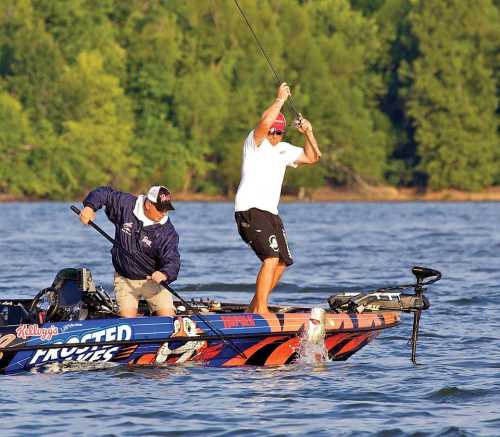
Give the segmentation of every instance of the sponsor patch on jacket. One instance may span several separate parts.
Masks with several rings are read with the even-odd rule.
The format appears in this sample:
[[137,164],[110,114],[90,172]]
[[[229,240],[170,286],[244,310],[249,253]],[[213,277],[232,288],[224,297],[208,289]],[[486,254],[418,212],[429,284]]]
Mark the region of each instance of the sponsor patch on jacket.
[[127,235],[131,235],[133,224],[133,222],[124,222],[122,226],[121,231],[127,234]]

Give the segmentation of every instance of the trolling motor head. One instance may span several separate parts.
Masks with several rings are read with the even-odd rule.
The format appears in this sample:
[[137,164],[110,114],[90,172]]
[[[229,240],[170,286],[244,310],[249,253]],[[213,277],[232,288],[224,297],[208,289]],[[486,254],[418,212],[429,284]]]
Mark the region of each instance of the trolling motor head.
[[[424,267],[418,266],[413,266],[412,272],[416,278],[416,282],[413,287],[415,291],[415,295],[406,295],[405,298],[410,304],[406,306],[405,310],[411,312],[423,310],[427,310],[430,306],[430,302],[423,294],[424,290],[423,286],[433,283],[440,279],[441,275],[439,271]],[[423,281],[427,278],[434,278],[425,282]]]
[[[441,277],[441,273],[436,270],[424,267],[419,266],[415,266],[412,268],[412,272],[415,276],[417,280],[417,285],[427,285],[438,281]],[[429,277],[434,277],[434,279],[426,282],[425,284],[423,280]]]
[[[411,295],[407,297],[411,303],[405,310],[413,312],[417,311],[426,310],[430,307],[430,302],[423,293],[425,290],[423,287],[438,281],[441,277],[441,273],[436,270],[424,267],[419,266],[413,266],[412,271],[416,278],[416,284],[414,285],[415,295]],[[425,278],[433,278],[431,279],[424,282]]]

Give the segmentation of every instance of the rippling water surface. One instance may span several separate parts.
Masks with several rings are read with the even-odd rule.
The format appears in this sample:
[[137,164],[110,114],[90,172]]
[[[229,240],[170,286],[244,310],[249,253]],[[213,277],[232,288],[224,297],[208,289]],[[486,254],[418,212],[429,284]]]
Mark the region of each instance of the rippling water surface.
[[[411,319],[407,315],[399,327],[382,333],[374,342],[344,362],[329,363],[316,367],[303,363],[277,368],[247,368],[223,369],[188,367],[129,369],[124,367],[53,374],[1,376],[0,418],[5,435],[195,435],[234,435],[257,436],[276,435],[397,436],[500,436],[500,318],[497,304],[500,300],[500,203],[318,203],[314,204],[285,204],[280,207],[296,262],[272,296],[272,303],[325,304],[328,296],[339,289],[377,287],[412,280],[410,269],[415,264],[442,270],[444,278],[427,292],[433,307],[423,315],[418,356],[419,366],[412,366],[407,342],[411,329]],[[92,270],[95,281],[110,289],[112,273],[108,242],[91,228],[83,227],[65,203],[0,204],[0,297],[31,297],[40,289],[49,285],[60,268],[86,266]],[[251,300],[258,261],[239,239],[233,220],[232,203],[178,203],[172,219],[181,237],[182,270],[175,287],[186,297],[201,296],[243,302]],[[101,212],[96,222],[109,232],[113,231]]]

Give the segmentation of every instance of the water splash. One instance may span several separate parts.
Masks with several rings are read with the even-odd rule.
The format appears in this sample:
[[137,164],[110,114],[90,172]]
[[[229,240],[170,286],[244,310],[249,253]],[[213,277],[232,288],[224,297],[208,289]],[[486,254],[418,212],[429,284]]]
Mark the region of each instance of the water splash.
[[298,357],[296,361],[297,364],[302,364],[310,366],[316,366],[325,364],[331,361],[328,355],[328,352],[323,343],[319,344],[312,343],[303,337],[301,340],[300,346],[298,350]]
[[305,330],[304,331],[301,336],[299,349],[297,350],[298,356],[297,363],[316,366],[316,365],[323,364],[329,361],[328,352],[325,346],[325,327],[325,310],[321,308],[312,308],[310,319]]

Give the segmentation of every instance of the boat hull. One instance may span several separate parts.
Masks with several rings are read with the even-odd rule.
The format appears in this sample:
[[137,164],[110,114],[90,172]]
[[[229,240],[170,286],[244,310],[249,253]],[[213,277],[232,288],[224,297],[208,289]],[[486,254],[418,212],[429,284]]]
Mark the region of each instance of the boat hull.
[[[242,313],[238,314],[204,314],[203,318],[217,330],[217,334],[202,320],[195,315],[171,317],[154,317],[101,319],[0,327],[0,373],[11,374],[43,369],[56,363],[72,362],[87,363],[102,363],[106,362],[133,365],[160,365],[192,362],[207,366],[225,367],[250,365],[261,366],[275,366],[294,362],[299,356],[310,322],[310,313],[280,313],[265,315]],[[400,321],[399,312],[379,312],[356,314],[326,314],[324,322],[324,334],[320,342],[331,360],[346,360],[376,337],[382,330],[396,326]]]

